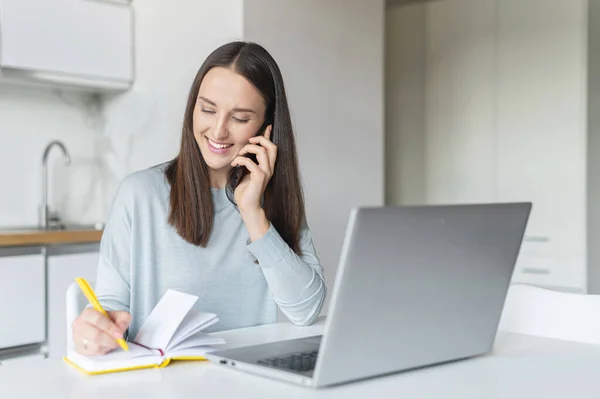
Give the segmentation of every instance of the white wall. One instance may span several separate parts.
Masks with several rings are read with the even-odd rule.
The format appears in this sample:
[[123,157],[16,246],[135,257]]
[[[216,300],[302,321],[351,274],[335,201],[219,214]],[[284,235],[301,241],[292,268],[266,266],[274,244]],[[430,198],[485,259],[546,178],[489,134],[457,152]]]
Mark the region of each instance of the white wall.
[[380,205],[384,203],[384,159],[383,136],[384,113],[383,70],[384,0],[360,0],[245,0],[244,33],[246,39],[259,42],[269,50],[279,64],[283,74],[293,119],[306,194],[308,219],[314,235],[316,248],[326,271],[328,285],[332,288],[350,208],[357,205]]
[[[199,66],[211,50],[227,41],[242,38],[243,0],[210,1],[206,0],[178,0],[176,4],[158,0],[134,1],[136,16],[136,82],[132,91],[104,102],[91,102],[80,95],[62,94],[46,89],[30,89],[0,86],[0,188],[0,226],[31,224],[37,223],[37,208],[41,194],[41,157],[44,146],[52,139],[63,140],[72,154],[73,164],[70,168],[61,168],[57,150],[51,157],[51,204],[59,204],[68,219],[91,222],[104,219],[118,183],[128,173],[169,159],[176,153],[179,143],[182,119],[188,89]],[[96,108],[103,103],[106,110]]]
[[[0,225],[32,225],[37,223],[37,213],[41,195],[41,162],[43,149],[47,142],[56,138],[63,140],[70,150],[73,163],[68,174],[61,169],[50,173],[52,187],[58,188],[57,178],[68,179],[60,183],[60,202],[66,201],[64,188],[69,187],[71,195],[81,197],[77,204],[71,211],[87,219],[97,219],[99,208],[96,196],[101,195],[96,184],[101,181],[94,154],[94,146],[95,136],[94,119],[77,104],[73,105],[62,102],[56,94],[48,90],[18,88],[2,86],[0,92],[0,185],[1,189],[0,202]],[[82,186],[75,189],[75,181]],[[50,159],[56,160],[57,152]],[[74,99],[67,97],[67,102]]]

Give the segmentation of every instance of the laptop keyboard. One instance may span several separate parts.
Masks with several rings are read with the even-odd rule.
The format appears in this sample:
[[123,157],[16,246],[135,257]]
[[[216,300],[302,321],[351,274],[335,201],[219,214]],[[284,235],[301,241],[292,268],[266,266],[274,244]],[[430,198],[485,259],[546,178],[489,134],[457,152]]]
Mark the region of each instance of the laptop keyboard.
[[301,352],[279,357],[273,357],[259,360],[257,363],[262,365],[275,367],[297,371],[310,371],[314,370],[317,357],[318,351],[311,351],[309,352]]

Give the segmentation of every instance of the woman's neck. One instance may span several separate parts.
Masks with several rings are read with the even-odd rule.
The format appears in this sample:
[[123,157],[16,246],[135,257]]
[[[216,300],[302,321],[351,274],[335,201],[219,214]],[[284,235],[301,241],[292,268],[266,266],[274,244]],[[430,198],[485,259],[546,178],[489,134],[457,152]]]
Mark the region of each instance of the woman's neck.
[[220,170],[216,171],[214,170],[210,170],[209,173],[210,184],[211,188],[215,188],[222,189],[226,187],[227,182],[227,178],[229,170]]

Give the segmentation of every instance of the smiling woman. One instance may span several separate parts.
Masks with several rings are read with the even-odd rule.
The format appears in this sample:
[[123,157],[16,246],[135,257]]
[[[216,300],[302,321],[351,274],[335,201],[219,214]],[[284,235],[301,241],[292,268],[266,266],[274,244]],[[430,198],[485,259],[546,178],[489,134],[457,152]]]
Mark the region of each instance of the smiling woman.
[[304,325],[313,323],[322,307],[326,294],[323,272],[306,219],[294,138],[283,80],[277,64],[264,48],[255,43],[233,42],[220,47],[210,54],[199,70],[191,86],[184,116],[180,152],[172,161],[128,175],[118,189],[102,239],[96,287],[97,298],[113,320],[99,317],[93,309],[85,309],[73,324],[73,340],[77,351],[86,355],[103,354],[117,348],[116,337],[133,337],[168,288],[199,296],[195,305],[200,311],[216,313],[220,320],[211,330],[221,330],[276,322],[278,308],[294,323]]

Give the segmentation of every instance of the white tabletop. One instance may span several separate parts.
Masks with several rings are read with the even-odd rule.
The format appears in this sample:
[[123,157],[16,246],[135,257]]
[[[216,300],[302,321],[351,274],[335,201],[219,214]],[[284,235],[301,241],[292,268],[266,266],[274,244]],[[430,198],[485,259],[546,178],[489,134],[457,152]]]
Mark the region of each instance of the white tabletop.
[[[37,362],[6,364],[0,368],[0,398],[72,399],[81,398],[91,399],[150,398],[276,398],[280,399],[309,398],[432,398],[542,398],[549,399],[576,396],[580,398],[600,398],[600,346],[499,332],[493,353],[486,356],[417,370],[321,390],[315,390],[219,367],[208,362],[179,362],[162,369],[150,369],[95,376],[87,376],[71,368],[60,360],[41,360]],[[228,347],[320,334],[324,324],[322,319],[311,327],[296,327],[287,322],[219,333],[228,340]]]

